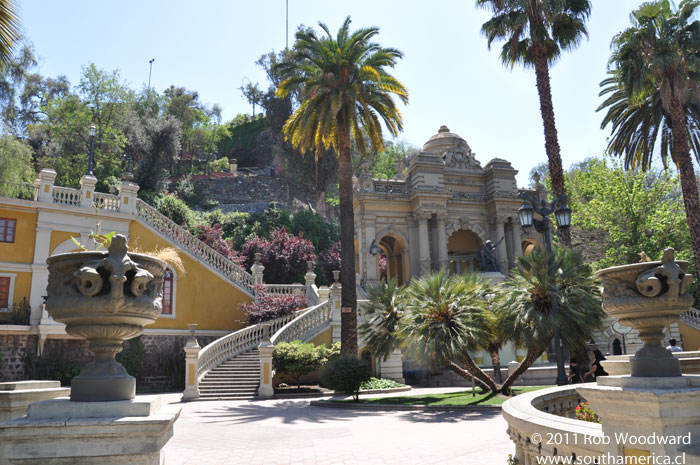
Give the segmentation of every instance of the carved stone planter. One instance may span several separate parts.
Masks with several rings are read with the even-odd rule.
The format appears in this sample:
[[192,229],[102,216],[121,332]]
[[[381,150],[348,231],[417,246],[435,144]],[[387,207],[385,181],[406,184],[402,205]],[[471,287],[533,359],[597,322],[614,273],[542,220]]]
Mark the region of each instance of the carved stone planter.
[[72,380],[71,401],[108,401],[133,399],[135,395],[135,379],[128,374],[123,366],[115,360],[115,355],[121,351],[123,341],[141,335],[145,325],[152,324],[161,313],[163,276],[166,263],[154,257],[141,254],[127,254],[127,243],[124,235],[116,235],[113,239],[108,252],[85,252],[56,255],[48,258],[49,279],[47,293],[46,309],[56,322],[65,323],[67,334],[87,339],[90,351],[96,356],[94,362],[84,368],[79,376]]
[[675,249],[669,248],[664,251],[662,260],[607,268],[596,273],[604,285],[603,300],[603,309],[607,314],[616,318],[624,325],[637,329],[644,345],[630,360],[630,372],[633,377],[681,376],[680,363],[661,344],[665,327],[679,320],[679,315],[689,309],[693,302],[693,297],[686,291],[693,278],[687,272],[690,263],[683,261],[675,261]]

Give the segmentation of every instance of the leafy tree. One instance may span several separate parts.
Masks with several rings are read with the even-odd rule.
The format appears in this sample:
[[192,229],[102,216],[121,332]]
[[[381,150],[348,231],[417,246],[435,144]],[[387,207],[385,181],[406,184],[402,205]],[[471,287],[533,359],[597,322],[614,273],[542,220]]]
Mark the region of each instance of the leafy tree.
[[354,355],[343,354],[329,361],[322,373],[322,384],[332,389],[351,395],[356,403],[359,399],[359,392],[362,384],[370,379],[370,368],[367,362]]
[[222,228],[220,224],[216,224],[211,227],[203,225],[197,225],[197,238],[214,249],[225,257],[239,264],[244,260],[233,248],[231,242],[227,241],[222,238]]
[[0,136],[0,183],[0,196],[11,197],[30,198],[32,193],[32,188],[35,175],[32,162],[32,151],[30,147],[10,135],[7,134]]
[[256,105],[260,104],[263,96],[263,92],[257,83],[254,84],[250,82],[246,84],[242,85],[239,89],[243,95],[246,100],[252,105],[252,113],[253,119],[255,116],[255,109]]
[[[514,381],[532,365],[543,353],[552,339],[557,326],[561,328],[562,343],[571,352],[584,347],[594,331],[600,328],[604,315],[601,305],[599,285],[593,275],[591,267],[583,263],[581,252],[568,248],[557,248],[553,258],[555,274],[550,271],[549,252],[536,250],[527,256],[519,257],[516,266],[512,271],[511,276],[499,289],[495,304],[499,306],[501,331],[509,336],[509,340],[519,346],[528,348],[526,357],[508,377],[500,388],[502,392],[508,392]],[[552,314],[552,294],[557,299],[559,311],[556,320]]]
[[327,363],[329,359],[340,352],[339,344],[334,344],[331,348],[324,345],[317,346],[312,343],[303,343],[299,340],[288,343],[280,343],[276,345],[273,351],[273,366],[276,371],[288,375],[294,380],[298,387],[300,387],[300,377],[319,369]]
[[700,138],[698,134],[700,110],[699,92],[700,66],[700,21],[692,19],[700,2],[696,0],[682,0],[675,11],[668,0],[657,0],[644,3],[631,14],[632,25],[614,37],[612,44],[613,51],[609,63],[611,77],[600,84],[606,88],[601,93],[609,96],[599,109],[609,109],[602,125],[612,124],[612,135],[608,149],[612,154],[624,157],[626,168],[649,167],[655,153],[659,153],[665,165],[669,154],[679,170],[685,208],[695,263],[700,259],[700,201],[691,152],[691,147],[697,161],[700,154]]
[[[585,22],[590,14],[591,5],[589,0],[477,0],[477,5],[492,11],[493,17],[482,25],[482,32],[487,36],[489,49],[494,40],[501,40],[505,42],[501,50],[501,61],[511,67],[518,63],[535,69],[537,87],[540,101],[540,108],[544,126],[545,144],[554,194],[557,197],[565,194],[564,179],[551,93],[549,66],[559,58],[562,50],[566,50],[576,47],[580,42],[582,36],[587,34]],[[567,231],[564,227],[558,231],[562,244],[570,246],[570,238]]]
[[286,79],[279,85],[277,95],[283,98],[296,89],[303,97],[303,102],[287,121],[283,129],[286,140],[302,152],[314,150],[317,156],[332,147],[339,157],[339,175],[342,271],[342,306],[350,310],[342,312],[341,329],[341,346],[344,354],[357,354],[357,302],[355,284],[354,218],[353,210],[351,141],[355,142],[362,151],[366,148],[365,135],[373,149],[380,151],[383,145],[381,120],[393,136],[402,129],[401,116],[392,98],[392,94],[407,102],[407,92],[403,85],[387,72],[387,68],[393,68],[402,55],[397,49],[383,48],[371,41],[379,32],[378,28],[366,28],[350,33],[350,18],[347,17],[334,39],[325,23],[319,23],[325,34],[319,38],[314,31],[298,31],[293,49],[295,61],[281,63],[277,68]]
[[253,237],[244,244],[242,253],[245,257],[245,265],[248,270],[253,265],[255,253],[261,253],[261,262],[264,267],[264,281],[270,283],[292,283],[302,281],[307,269],[307,261],[315,261],[315,251],[312,243],[303,238],[303,234],[295,235],[289,233],[284,229],[274,229],[271,240]]

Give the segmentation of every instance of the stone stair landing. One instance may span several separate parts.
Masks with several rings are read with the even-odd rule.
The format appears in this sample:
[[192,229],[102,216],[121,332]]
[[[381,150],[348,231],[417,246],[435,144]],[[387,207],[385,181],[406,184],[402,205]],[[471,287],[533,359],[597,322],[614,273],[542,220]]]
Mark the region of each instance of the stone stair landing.
[[256,348],[228,360],[208,372],[199,383],[200,400],[245,400],[252,399],[257,395],[260,379],[260,354]]

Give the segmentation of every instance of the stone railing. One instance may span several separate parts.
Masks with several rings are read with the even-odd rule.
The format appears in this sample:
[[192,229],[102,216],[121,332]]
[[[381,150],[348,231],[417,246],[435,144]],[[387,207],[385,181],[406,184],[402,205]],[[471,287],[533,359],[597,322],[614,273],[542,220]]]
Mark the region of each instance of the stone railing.
[[536,457],[543,456],[577,457],[591,457],[585,463],[596,463],[593,458],[598,458],[605,453],[601,424],[574,420],[576,404],[584,400],[572,386],[563,386],[520,394],[504,403],[502,409],[502,414],[508,425],[508,433],[515,446],[515,456],[522,465],[533,465],[538,463]]
[[700,330],[700,310],[693,308],[685,312],[680,314],[680,321],[695,329]]
[[242,353],[257,347],[261,342],[271,334],[283,327],[289,322],[300,316],[302,311],[260,324],[253,325],[227,335],[214,341],[199,351],[196,372],[197,380],[201,379],[207,372],[225,361]]
[[295,340],[307,341],[308,340],[328,327],[331,320],[331,308],[328,301],[325,301],[304,311],[296,318],[274,332],[270,342],[274,345],[283,342],[291,342]]
[[230,280],[246,289],[252,293],[254,285],[254,277],[242,268],[206,244],[195,237],[183,228],[140,199],[137,200],[137,216],[158,231],[185,249],[193,255],[211,266]]
[[306,286],[302,284],[265,284],[265,289],[268,294],[275,295],[304,295],[306,290]]
[[103,210],[110,211],[120,211],[120,198],[115,195],[97,192],[94,192],[94,204],[99,208]]
[[56,203],[64,205],[77,206],[81,206],[81,190],[69,188],[65,187],[55,186],[53,188],[53,203]]
[[373,182],[374,192],[381,193],[387,193],[394,194],[392,193],[402,194],[406,194],[406,184],[404,181],[382,180],[374,179]]

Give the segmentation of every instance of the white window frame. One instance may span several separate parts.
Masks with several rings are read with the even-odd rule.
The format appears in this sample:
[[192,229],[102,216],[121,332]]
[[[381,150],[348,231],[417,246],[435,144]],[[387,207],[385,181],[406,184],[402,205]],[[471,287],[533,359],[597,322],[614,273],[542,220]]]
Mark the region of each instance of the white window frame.
[[14,294],[15,282],[17,274],[16,273],[12,273],[0,272],[0,278],[10,278],[9,288],[8,293],[8,307],[0,307],[4,309],[11,308],[14,304]]
[[172,293],[171,306],[171,314],[165,314],[161,313],[160,318],[169,319],[176,319],[176,300],[177,282],[178,278],[175,268],[168,265],[166,268],[171,272],[173,276],[171,289]]

